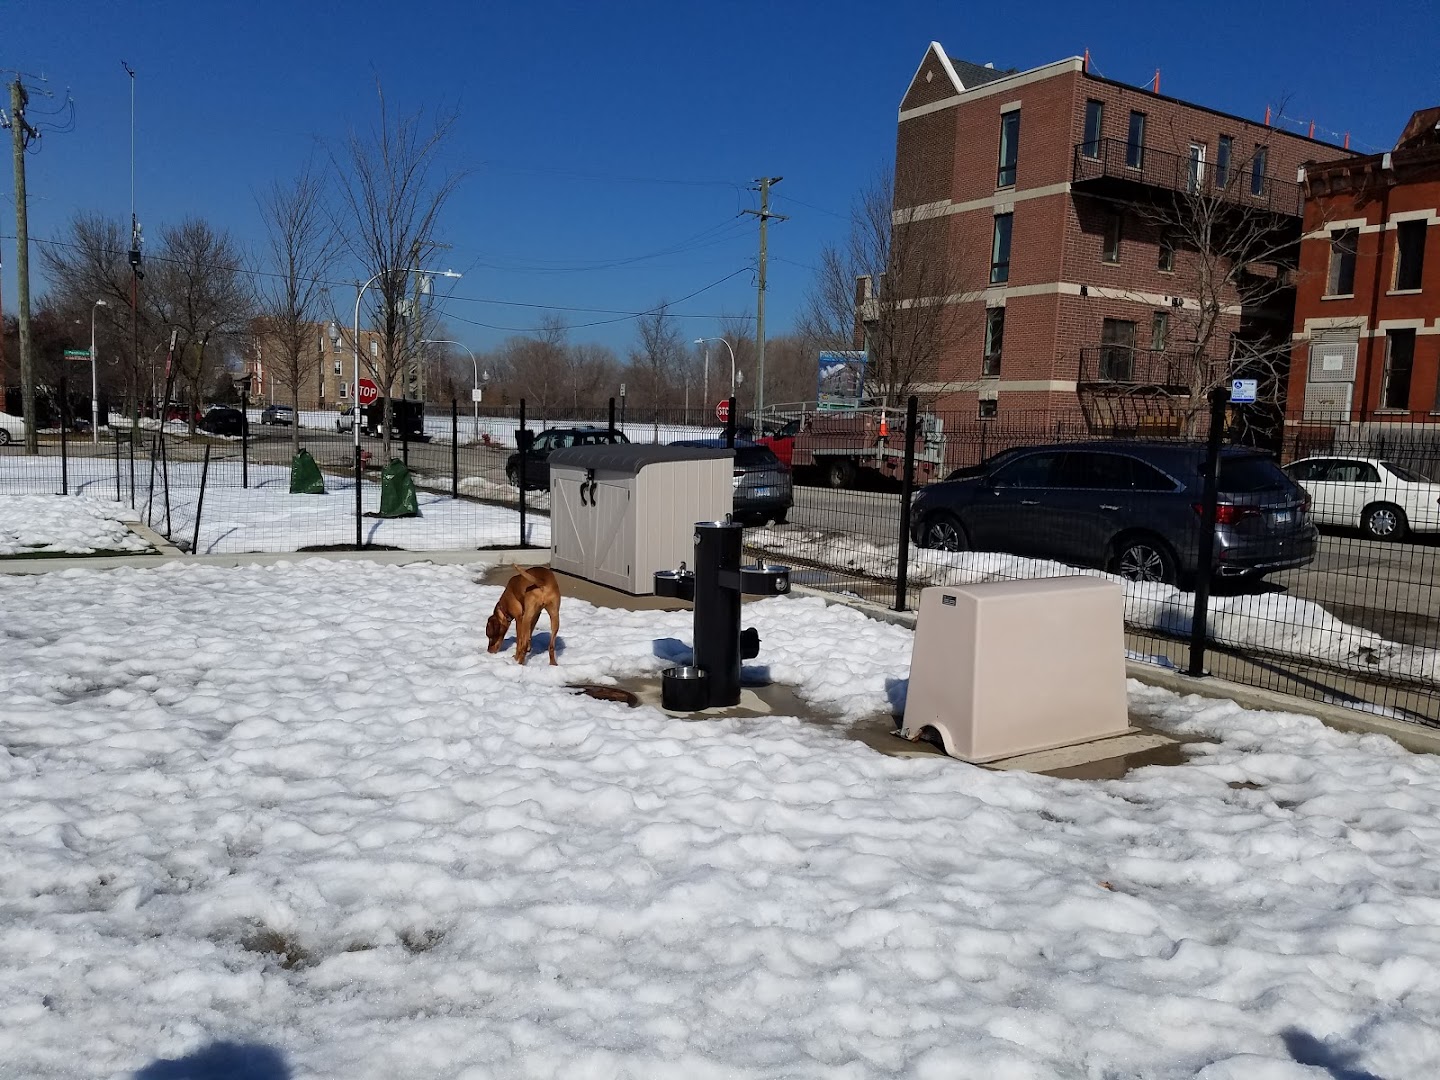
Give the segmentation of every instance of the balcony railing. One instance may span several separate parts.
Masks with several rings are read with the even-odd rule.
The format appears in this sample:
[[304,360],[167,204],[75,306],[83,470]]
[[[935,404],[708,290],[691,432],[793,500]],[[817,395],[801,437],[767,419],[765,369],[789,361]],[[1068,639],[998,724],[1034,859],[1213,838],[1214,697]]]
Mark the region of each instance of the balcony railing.
[[1075,145],[1072,176],[1074,184],[1094,185],[1133,186],[1207,198],[1217,198],[1232,204],[1238,209],[1248,208],[1298,218],[1303,214],[1303,192],[1298,184],[1265,174],[1257,178],[1253,174],[1254,159],[1246,158],[1231,161],[1223,178],[1214,161],[1196,162],[1186,154],[1171,153],[1144,146],[1133,146],[1123,139],[1101,139]]
[[1080,351],[1078,381],[1080,387],[1091,391],[1129,393],[1144,391],[1172,396],[1189,396],[1195,386],[1205,388],[1216,384],[1227,374],[1228,361],[1202,357],[1176,351],[1156,351],[1118,344],[1083,347]]

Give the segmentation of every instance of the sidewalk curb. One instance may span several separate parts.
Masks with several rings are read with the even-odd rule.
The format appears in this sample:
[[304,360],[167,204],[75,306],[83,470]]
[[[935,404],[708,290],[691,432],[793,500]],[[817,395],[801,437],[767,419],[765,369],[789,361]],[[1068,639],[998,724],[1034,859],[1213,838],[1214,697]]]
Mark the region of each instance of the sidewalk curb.
[[[1268,690],[1250,687],[1211,677],[1197,678],[1141,661],[1126,660],[1127,678],[1177,693],[1231,701],[1247,709],[1312,716],[1331,728],[1357,734],[1375,734],[1387,736],[1411,752],[1440,754],[1440,729],[1431,729],[1420,724],[1367,714],[1360,711]],[[819,598],[827,603],[848,606],[873,619],[914,630],[917,618],[914,611],[899,612],[876,603],[826,592],[798,584],[791,589],[792,594]]]

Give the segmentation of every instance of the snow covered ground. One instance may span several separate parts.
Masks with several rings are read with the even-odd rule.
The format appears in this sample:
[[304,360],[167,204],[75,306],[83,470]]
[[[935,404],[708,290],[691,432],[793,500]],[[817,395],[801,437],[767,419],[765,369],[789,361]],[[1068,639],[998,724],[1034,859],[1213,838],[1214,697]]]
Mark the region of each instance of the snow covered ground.
[[[634,443],[664,443],[684,439],[722,437],[725,431],[720,424],[659,424],[629,421],[616,425]],[[468,403],[462,403],[458,426],[460,444],[466,445],[482,442],[512,449],[516,446],[515,433],[518,428],[518,419],[481,416],[477,427],[473,413],[466,411]],[[447,406],[440,407],[438,413],[433,405],[425,417],[424,430],[436,443],[449,444],[453,427]],[[334,431],[338,414],[337,410],[300,410],[301,427]],[[532,416],[527,421],[527,427],[538,432],[548,427],[605,426],[604,422],[591,420],[579,421],[562,418],[546,420]],[[251,409],[249,414],[253,433],[260,425],[261,409]]]
[[[1320,661],[1366,674],[1396,676],[1440,684],[1440,651],[1388,641],[1371,631],[1345,623],[1314,602],[1278,593],[1210,597],[1207,627],[1210,639],[1225,645]],[[953,553],[911,546],[908,578],[914,585],[960,585],[989,581],[1086,574],[1110,578],[1124,585],[1127,624],[1188,636],[1195,596],[1171,586],[1130,582],[1101,572],[1050,561],[1000,553],[970,552]],[[781,557],[811,559],[821,550],[825,565],[892,580],[897,571],[898,545],[802,527],[790,526],[746,531],[745,543]]]
[[[242,487],[242,467],[234,462],[211,463],[202,508],[199,504],[201,464],[176,462],[170,465],[170,537],[188,546],[193,536],[196,511],[200,509],[199,553],[290,552],[309,547],[355,543],[354,482],[350,477],[326,474],[326,495],[290,495],[288,467],[250,465],[250,488]],[[418,491],[419,518],[363,518],[361,535],[366,543],[412,550],[459,550],[520,543],[519,516],[515,510]],[[0,491],[41,493],[59,490],[60,459],[0,457]],[[114,492],[114,462],[103,458],[80,458],[69,461],[71,489],[89,496]],[[165,528],[164,490],[158,480],[151,500],[148,467],[137,470],[136,512],[163,533]],[[525,527],[529,544],[549,546],[549,519],[530,516]],[[379,511],[380,484],[367,479],[362,486],[362,514]],[[8,521],[11,500],[20,496],[0,495],[0,521]],[[128,465],[122,478],[128,503]]]
[[[627,613],[564,602],[560,668],[484,653],[483,622],[500,590],[473,584],[465,568],[301,561],[265,568],[166,567],[0,579],[0,928],[1,1076],[41,1080],[209,1075],[310,1078],[669,1077],[1201,1078],[1212,1080],[1437,1076],[1440,1058],[1440,761],[1295,718],[1132,687],[1132,709],[1159,727],[1196,738],[1187,763],[1096,783],[988,771],[934,756],[886,758],[830,725],[785,718],[686,721],[569,694],[563,683],[650,674],[687,652],[689,613]],[[772,677],[841,718],[883,713],[905,696],[909,632],[792,596],[746,606]]]
[[94,496],[36,495],[0,495],[0,555],[39,554],[92,554],[98,551],[153,552],[150,544],[126,527],[125,521],[138,521],[138,515],[126,505]]

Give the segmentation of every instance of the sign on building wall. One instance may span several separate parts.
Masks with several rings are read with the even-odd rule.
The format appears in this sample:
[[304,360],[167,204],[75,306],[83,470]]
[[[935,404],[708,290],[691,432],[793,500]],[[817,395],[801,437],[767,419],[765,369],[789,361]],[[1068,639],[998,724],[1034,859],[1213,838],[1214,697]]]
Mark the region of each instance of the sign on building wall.
[[817,401],[820,408],[857,408],[864,402],[866,353],[858,351],[846,352],[820,352],[819,357],[819,375],[817,393]]

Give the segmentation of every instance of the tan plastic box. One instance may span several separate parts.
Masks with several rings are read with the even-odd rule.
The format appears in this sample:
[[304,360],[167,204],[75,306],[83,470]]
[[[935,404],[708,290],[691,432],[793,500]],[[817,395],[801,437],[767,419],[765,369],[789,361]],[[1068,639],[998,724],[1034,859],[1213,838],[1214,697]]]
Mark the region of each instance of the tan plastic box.
[[915,637],[902,734],[916,740],[927,726],[937,731],[948,754],[971,762],[986,762],[1120,734],[1128,731],[1123,630],[1123,591],[1119,584],[1087,575],[923,589]]

